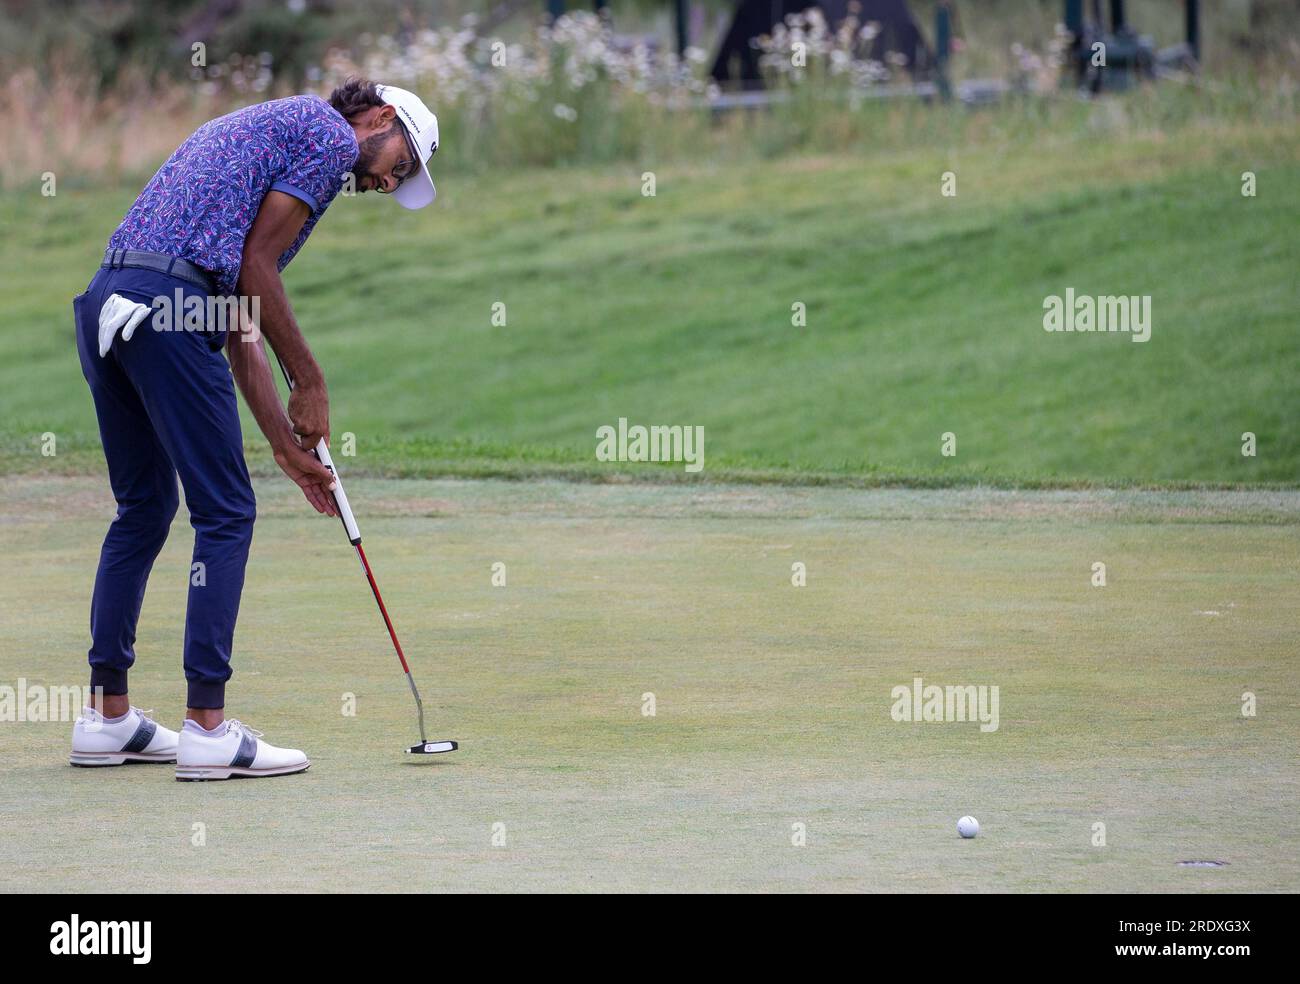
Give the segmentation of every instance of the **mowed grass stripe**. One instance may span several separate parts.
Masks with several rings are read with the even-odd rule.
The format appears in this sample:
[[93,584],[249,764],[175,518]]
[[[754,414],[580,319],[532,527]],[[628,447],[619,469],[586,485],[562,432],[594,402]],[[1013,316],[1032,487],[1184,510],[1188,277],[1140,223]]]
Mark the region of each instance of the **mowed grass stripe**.
[[[874,158],[828,157],[661,171],[656,198],[641,198],[639,171],[585,169],[447,178],[433,215],[397,214],[382,201],[338,202],[285,276],[292,299],[330,381],[334,429],[359,437],[354,469],[411,474],[465,473],[532,462],[578,477],[608,474],[594,459],[595,429],[624,415],[634,422],[704,424],[708,465],[729,473],[947,483],[1295,483],[1300,456],[1293,368],[1300,360],[1292,229],[1300,208],[1296,137],[1261,127],[1169,137],[1050,142],[1032,147],[893,152]],[[69,305],[131,195],[72,191],[53,200],[4,199],[0,204],[15,233],[0,249],[10,277],[0,287],[0,402],[6,469],[37,468],[36,435],[53,430],[71,451],[94,448],[93,416],[72,348]],[[1048,335],[1041,328],[1043,298],[1069,287],[1088,294],[1151,294],[1153,341],[1136,345],[1123,336]],[[1242,199],[1238,177],[1245,168],[1258,172],[1260,197]],[[956,199],[939,196],[939,175],[950,168],[959,175]],[[939,457],[939,435],[958,434],[958,457]],[[1258,458],[1240,456],[1240,434],[1259,436]],[[808,305],[808,328],[790,326],[794,302]],[[507,326],[489,324],[494,302],[506,304]]]

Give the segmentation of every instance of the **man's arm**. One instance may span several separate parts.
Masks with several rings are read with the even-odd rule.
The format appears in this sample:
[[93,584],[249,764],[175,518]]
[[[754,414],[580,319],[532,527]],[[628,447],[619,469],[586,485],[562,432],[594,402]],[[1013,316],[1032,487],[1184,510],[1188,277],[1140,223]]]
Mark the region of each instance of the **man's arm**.
[[[296,238],[309,213],[306,204],[290,195],[273,191],[268,194],[246,239],[238,287],[241,296],[258,297],[262,323],[254,328],[241,324],[240,331],[228,336],[227,350],[232,372],[281,469],[301,487],[306,498],[319,512],[336,515],[332,494],[334,476],[309,452],[328,431],[328,406],[323,377],[293,317],[277,268],[278,257]],[[258,332],[267,336],[296,382],[287,415],[281,404],[267,356]],[[295,407],[294,397],[307,390],[309,399]]]
[[315,456],[302,448],[293,433],[292,425],[279,398],[272,371],[261,340],[242,331],[228,335],[227,348],[232,372],[256,421],[271,446],[275,460],[288,477],[299,485],[307,499],[320,513],[337,515],[331,491],[334,487],[334,478]]
[[310,213],[306,203],[284,192],[271,191],[265,197],[245,242],[237,290],[243,297],[258,297],[261,317],[259,328],[294,380],[294,389],[289,398],[288,413],[303,448],[311,450],[322,439],[329,438],[328,399],[324,378],[295,320],[277,268],[278,258],[296,239]]

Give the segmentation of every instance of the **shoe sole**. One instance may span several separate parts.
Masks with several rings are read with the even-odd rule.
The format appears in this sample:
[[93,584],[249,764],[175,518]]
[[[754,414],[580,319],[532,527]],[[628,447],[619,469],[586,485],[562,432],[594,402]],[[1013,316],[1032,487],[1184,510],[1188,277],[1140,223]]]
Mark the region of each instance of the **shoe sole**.
[[301,765],[259,770],[229,766],[219,767],[176,767],[176,781],[203,781],[224,780],[238,778],[256,778],[282,776],[296,774],[306,771],[312,763],[308,762]]
[[176,762],[176,753],[83,753],[73,752],[69,757],[70,766],[88,768],[118,766],[132,764],[170,764]]

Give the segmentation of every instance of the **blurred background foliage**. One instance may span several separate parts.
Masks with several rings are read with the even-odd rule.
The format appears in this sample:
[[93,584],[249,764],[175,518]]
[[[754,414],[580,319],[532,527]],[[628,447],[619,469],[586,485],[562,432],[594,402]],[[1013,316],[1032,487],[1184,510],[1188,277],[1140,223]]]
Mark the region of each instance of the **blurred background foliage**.
[[[913,80],[902,70],[875,72],[841,36],[813,20],[801,20],[769,44],[763,65],[768,89],[779,97],[760,111],[719,112],[708,69],[732,14],[734,0],[688,0],[688,48],[681,59],[676,52],[673,4],[664,0],[610,0],[599,18],[583,3],[553,24],[545,0],[175,0],[163,3],[134,0],[4,1],[0,13],[0,188],[28,185],[50,170],[75,183],[116,183],[148,174],[185,135],[205,120],[252,102],[307,91],[325,94],[347,73],[363,74],[416,89],[435,108],[444,132],[441,169],[767,158],[793,152],[868,152],[895,147],[1089,133],[1110,128],[1158,131],[1210,121],[1294,122],[1300,67],[1300,4],[1293,0],[1202,0],[1202,71],[1199,77],[1138,87],[1119,107],[1103,103],[1090,113],[1077,112],[1075,91],[1061,70],[1063,0],[953,0],[960,45],[950,60],[951,78],[1001,85],[997,106],[919,107],[913,97],[883,105],[866,90]],[[1184,0],[1130,0],[1127,17],[1135,30],[1160,48],[1182,41]],[[910,0],[908,7],[932,45],[937,0]],[[808,69],[790,70],[790,37],[813,41]],[[505,68],[491,62],[500,44],[509,48]],[[193,64],[195,45],[202,45],[203,65]]]
[[[190,76],[190,47],[196,40],[206,44],[213,64],[237,56],[269,56],[277,83],[289,90],[303,87],[331,49],[340,48],[359,55],[363,38],[407,33],[424,27],[447,28],[474,16],[480,30],[508,40],[521,40],[547,11],[545,0],[367,0],[363,3],[316,0],[7,0],[0,5],[0,74],[8,76],[24,67],[79,69],[91,75],[99,87],[112,87],[129,70],[150,80],[183,80]],[[1294,56],[1300,7],[1294,0],[1206,0],[1202,15],[1208,40],[1207,68],[1213,72],[1248,59]],[[1061,18],[1061,0],[967,0],[956,5],[974,57],[1002,54],[1011,42],[1044,37]],[[671,44],[672,6],[665,0],[611,0],[605,7],[617,30]],[[1143,0],[1129,3],[1129,18],[1138,30],[1165,44],[1177,40],[1182,0]],[[690,43],[712,53],[734,4],[728,0],[690,0]],[[935,0],[912,0],[909,7],[927,34],[931,34]],[[570,4],[570,11],[594,9],[588,4]]]

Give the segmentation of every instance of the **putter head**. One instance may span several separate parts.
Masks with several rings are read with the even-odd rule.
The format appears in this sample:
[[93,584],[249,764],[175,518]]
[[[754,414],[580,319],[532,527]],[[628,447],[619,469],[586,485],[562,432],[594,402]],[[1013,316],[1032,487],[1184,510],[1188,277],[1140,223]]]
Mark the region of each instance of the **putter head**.
[[427,755],[454,751],[458,749],[458,742],[451,740],[436,740],[434,741],[424,741],[407,749],[405,753]]

